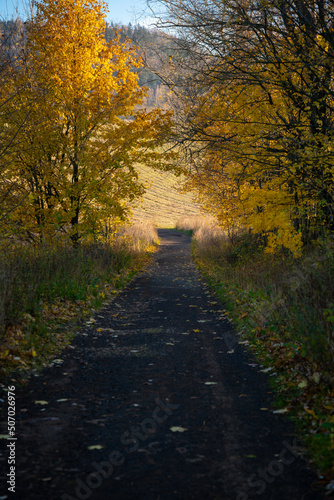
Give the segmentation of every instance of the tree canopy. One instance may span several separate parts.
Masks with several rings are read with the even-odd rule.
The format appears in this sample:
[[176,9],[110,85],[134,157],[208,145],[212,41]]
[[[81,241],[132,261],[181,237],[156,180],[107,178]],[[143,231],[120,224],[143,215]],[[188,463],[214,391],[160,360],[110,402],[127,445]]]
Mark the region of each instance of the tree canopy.
[[174,138],[186,153],[189,167],[188,186],[199,190],[199,197],[208,210],[216,214],[223,226],[231,230],[242,226],[262,235],[269,251],[285,246],[298,255],[302,245],[327,234],[332,234],[334,229],[333,192],[333,82],[334,60],[333,2],[321,0],[254,1],[234,0],[171,0],[159,0],[150,4],[159,5],[161,27],[172,30],[178,45],[171,62],[169,81],[177,97],[177,125]]
[[15,56],[16,64],[11,65],[0,91],[6,112],[1,117],[7,134],[20,136],[20,146],[10,157],[4,151],[0,187],[3,192],[11,179],[16,179],[15,187],[3,202],[2,211],[8,213],[7,206],[21,200],[5,219],[4,233],[37,240],[65,235],[76,245],[83,235],[96,237],[107,228],[121,224],[130,212],[129,202],[142,195],[143,187],[139,182],[135,167],[137,162],[147,162],[154,167],[168,169],[172,155],[163,154],[161,146],[168,135],[170,124],[170,113],[156,110],[150,113],[138,108],[146,92],[139,85],[136,70],[142,63],[133,44],[128,40],[121,41],[118,31],[107,43],[105,36],[105,4],[97,0],[42,0],[33,2],[34,13],[27,23],[21,37],[19,53]]

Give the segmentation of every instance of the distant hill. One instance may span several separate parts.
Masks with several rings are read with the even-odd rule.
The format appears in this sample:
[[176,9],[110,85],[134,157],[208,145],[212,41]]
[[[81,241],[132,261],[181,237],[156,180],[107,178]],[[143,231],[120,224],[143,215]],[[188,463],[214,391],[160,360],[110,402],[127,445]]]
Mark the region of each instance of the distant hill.
[[133,210],[135,221],[149,221],[155,224],[159,227],[175,227],[177,220],[185,216],[197,216],[201,214],[200,207],[194,203],[191,193],[184,194],[177,191],[177,186],[180,186],[180,178],[169,172],[165,172],[155,171],[149,167],[141,166],[138,169],[141,181],[146,181],[150,184],[138,207]]
[[[107,41],[111,40],[115,35],[114,30],[119,30],[121,34],[121,41],[124,42],[126,38],[130,39],[138,48],[139,53],[145,63],[144,67],[137,70],[139,77],[139,85],[148,87],[148,96],[143,105],[150,107],[163,106],[166,102],[167,88],[163,83],[161,79],[155,72],[153,68],[159,72],[162,68],[163,62],[166,52],[167,40],[171,41],[170,37],[161,32],[153,29],[149,29],[139,25],[131,25],[125,26],[112,23],[106,23],[105,36]],[[19,19],[14,20],[0,20],[0,38],[2,49],[8,58],[15,58],[20,45],[25,38],[21,36],[25,29],[25,23]]]
[[139,80],[139,84],[149,88],[147,101],[144,104],[149,107],[162,106],[166,103],[166,99],[168,88],[163,83],[161,79],[155,71],[162,73],[162,71],[164,57],[168,56],[168,45],[173,43],[171,38],[162,32],[154,29],[149,29],[139,25],[134,26],[130,24],[127,26],[119,25],[112,23],[107,23],[105,35],[107,41],[111,39],[114,35],[114,30],[117,29],[121,31],[121,41],[125,41],[126,38],[130,39],[138,47],[139,53],[146,65],[138,70]]

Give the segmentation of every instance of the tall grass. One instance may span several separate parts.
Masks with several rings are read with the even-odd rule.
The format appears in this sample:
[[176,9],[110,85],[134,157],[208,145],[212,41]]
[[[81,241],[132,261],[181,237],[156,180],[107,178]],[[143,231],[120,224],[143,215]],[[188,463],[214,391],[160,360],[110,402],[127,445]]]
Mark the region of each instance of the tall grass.
[[282,342],[297,342],[299,354],[312,361],[322,372],[326,380],[334,382],[333,358],[334,350],[334,252],[331,244],[310,249],[300,259],[295,259],[283,252],[277,255],[264,254],[260,239],[248,233],[238,236],[232,245],[224,232],[214,225],[214,221],[206,222],[197,218],[190,220],[179,221],[178,227],[186,229],[192,228],[194,233],[195,253],[201,265],[221,283],[221,292],[226,300],[235,311],[238,317],[242,316],[243,322],[256,331],[259,337],[267,332],[276,332]]
[[120,231],[118,237],[114,243],[114,248],[118,248],[123,246],[125,243],[131,250],[131,252],[137,252],[139,253],[146,249],[147,249],[159,242],[158,233],[156,227],[149,221],[145,220],[141,220],[127,227]]
[[216,218],[204,215],[196,215],[194,216],[185,216],[177,220],[176,225],[176,229],[189,232],[197,239],[204,240],[208,242],[220,242],[225,234],[222,230],[217,224]]
[[301,435],[318,468],[330,479],[334,479],[334,307],[334,244],[328,241],[321,246],[306,249],[302,257],[295,259],[284,250],[275,255],[265,253],[261,244],[261,239],[248,233],[238,235],[231,241],[214,223],[195,218],[178,221],[178,228],[193,231],[193,252],[198,265],[227,306],[229,316],[234,323],[240,336],[250,345],[261,363],[270,367],[271,378],[277,404],[290,414],[301,430]]
[[[61,324],[71,319],[76,319],[96,308],[113,295],[117,289],[125,284],[143,263],[158,241],[157,230],[149,224],[143,223],[122,229],[111,243],[92,244],[84,241],[79,248],[64,245],[34,246],[18,246],[10,245],[0,253],[0,335],[2,339],[0,347],[0,357],[8,372],[15,364],[15,358],[21,366],[28,365],[27,352],[33,357],[46,356],[49,349],[48,344],[53,342],[52,336]],[[62,343],[61,337],[58,343]]]
[[40,312],[41,302],[51,302],[57,298],[73,300],[85,300],[99,281],[112,281],[124,269],[130,266],[134,259],[147,250],[159,240],[156,229],[149,224],[139,224],[122,230],[111,244],[93,244],[83,243],[77,250],[70,246],[63,246],[13,247],[5,253],[0,254],[0,331],[4,331],[7,326],[21,321],[25,314],[36,315]]

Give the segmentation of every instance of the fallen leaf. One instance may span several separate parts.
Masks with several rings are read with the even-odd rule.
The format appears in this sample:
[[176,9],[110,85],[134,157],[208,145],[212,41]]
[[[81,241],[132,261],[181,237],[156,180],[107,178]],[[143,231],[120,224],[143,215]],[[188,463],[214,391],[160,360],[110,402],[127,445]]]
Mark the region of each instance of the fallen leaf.
[[216,382],[205,382],[205,385],[215,385],[218,383]]
[[288,412],[288,409],[286,408],[285,408],[278,410],[272,412],[275,414],[282,414]]
[[88,450],[99,450],[103,448],[104,448],[104,446],[99,444],[95,445],[92,445],[87,447]]
[[48,404],[48,402],[43,400],[38,400],[34,401],[35,404],[39,404],[44,405]]
[[314,410],[311,410],[304,405],[304,409],[307,413],[311,414],[314,418],[317,418],[315,414]]
[[174,426],[169,429],[173,432],[183,432],[188,431],[188,429],[183,427],[178,426]]

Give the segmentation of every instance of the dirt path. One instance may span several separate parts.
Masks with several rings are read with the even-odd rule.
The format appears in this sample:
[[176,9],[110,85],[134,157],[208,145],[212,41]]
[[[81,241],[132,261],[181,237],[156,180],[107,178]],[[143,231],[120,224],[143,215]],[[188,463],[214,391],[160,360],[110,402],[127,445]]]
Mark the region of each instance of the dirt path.
[[229,500],[316,500],[325,498],[316,487],[317,476],[305,465],[290,425],[283,416],[272,412],[267,377],[238,344],[221,305],[211,295],[209,289],[201,280],[191,260],[189,237],[172,230],[160,230],[161,246],[149,268],[132,282],[115,300],[95,317],[95,322],[84,325],[73,344],[62,356],[63,362],[57,362],[33,380],[16,395],[17,412],[16,471],[16,493],[8,492],[5,478],[9,470],[7,441],[1,440],[2,499],[9,498],[29,500],[86,500],[200,500],[204,499]]

